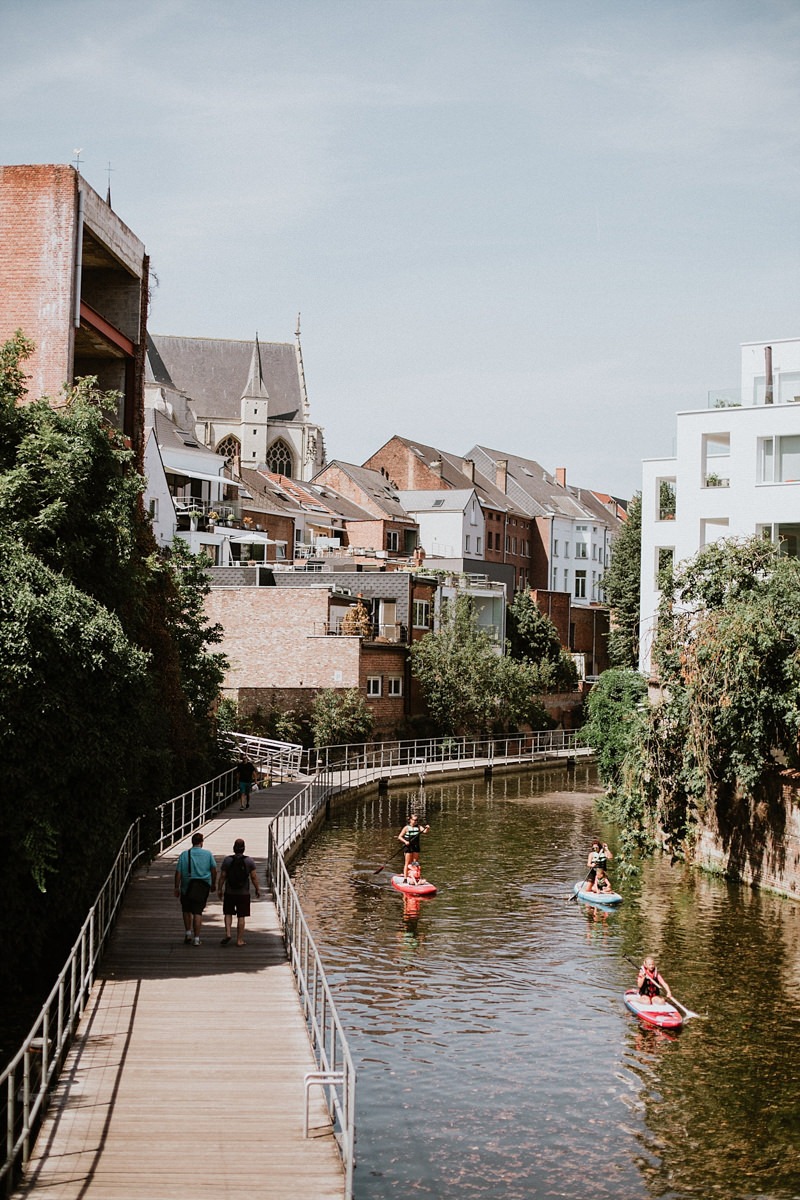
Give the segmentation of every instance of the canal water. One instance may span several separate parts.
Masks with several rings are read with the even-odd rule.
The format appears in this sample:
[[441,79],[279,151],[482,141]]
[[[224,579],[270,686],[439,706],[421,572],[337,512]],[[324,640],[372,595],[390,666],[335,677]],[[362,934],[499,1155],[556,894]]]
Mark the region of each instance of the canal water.
[[[295,869],[295,881],[346,1028],[358,1072],[356,1200],[396,1200],[396,1196],[460,1200],[707,1198],[785,1200],[800,1198],[800,917],[799,905],[692,872],[659,856],[629,882],[610,872],[625,902],[609,914],[566,899],[584,870],[589,844],[598,833],[615,849],[615,830],[599,820],[592,802],[599,789],[592,768],[580,765],[573,774],[561,769],[394,790],[336,814]],[[677,1035],[644,1028],[625,1008],[621,997],[644,953],[653,952],[677,999],[706,1018],[689,1020]],[[374,872],[400,848],[395,838],[414,805],[432,827],[422,844],[423,874],[440,888],[436,898],[408,903],[389,886],[390,871]]]

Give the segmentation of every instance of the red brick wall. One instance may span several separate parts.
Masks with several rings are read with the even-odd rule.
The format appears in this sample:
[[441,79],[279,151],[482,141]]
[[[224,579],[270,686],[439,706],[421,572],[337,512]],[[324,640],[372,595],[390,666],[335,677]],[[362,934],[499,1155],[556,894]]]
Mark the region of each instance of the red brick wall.
[[608,653],[609,611],[601,607],[580,608],[574,605],[571,610],[571,618],[573,634],[573,651],[585,653],[586,675],[599,674],[609,667]]
[[363,465],[368,468],[378,470],[382,468],[387,472],[390,480],[401,490],[429,489],[434,490],[446,490],[446,486],[439,475],[429,469],[422,460],[397,438],[392,438],[388,443],[368,459]]
[[72,167],[55,165],[0,167],[0,341],[5,341],[19,328],[36,343],[37,350],[24,369],[29,376],[29,397],[34,400],[44,395],[57,398],[63,385],[71,378],[73,298],[77,202],[77,177]]
[[543,589],[532,589],[532,596],[540,611],[551,619],[556,627],[562,647],[566,649],[572,649],[570,641],[570,621],[571,601],[569,593],[559,592]]
[[[406,647],[372,644],[363,646],[360,670],[360,685],[373,715],[375,724],[373,734],[376,739],[393,736],[403,726],[409,703],[409,675],[407,667],[408,657]],[[381,697],[369,697],[366,692],[368,676],[382,678]],[[390,697],[388,693],[388,680],[391,676],[402,678],[402,696]]]

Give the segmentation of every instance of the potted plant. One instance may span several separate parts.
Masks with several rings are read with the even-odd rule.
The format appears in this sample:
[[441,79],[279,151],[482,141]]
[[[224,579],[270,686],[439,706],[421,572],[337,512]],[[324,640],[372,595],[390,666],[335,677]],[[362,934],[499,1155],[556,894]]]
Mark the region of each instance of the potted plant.
[[189,509],[188,513],[190,522],[190,531],[197,531],[200,517],[202,515],[201,510],[193,507]]

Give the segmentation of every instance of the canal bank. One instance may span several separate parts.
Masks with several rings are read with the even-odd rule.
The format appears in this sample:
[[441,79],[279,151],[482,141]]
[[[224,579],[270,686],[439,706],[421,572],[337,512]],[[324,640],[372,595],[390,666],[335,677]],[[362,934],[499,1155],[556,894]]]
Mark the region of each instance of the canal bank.
[[[327,972],[359,1071],[357,1200],[382,1200],[399,1192],[445,1200],[474,1196],[494,1200],[551,1196],[637,1200],[716,1196],[786,1200],[800,1193],[794,1065],[800,1046],[798,1024],[785,1020],[797,985],[800,945],[799,907],[658,858],[644,864],[640,877],[619,883],[625,899],[618,913],[604,913],[567,901],[592,837],[600,833],[615,847],[615,831],[600,821],[592,802],[601,790],[591,772],[580,765],[574,777],[551,767],[524,774],[399,786],[338,808],[294,870],[294,879]],[[627,961],[653,951],[678,998],[710,1019],[691,1022],[674,1038],[641,1027],[620,999],[634,972]],[[423,872],[440,887],[436,899],[409,907],[389,886],[383,865],[412,804],[420,807],[432,831],[423,841]]]

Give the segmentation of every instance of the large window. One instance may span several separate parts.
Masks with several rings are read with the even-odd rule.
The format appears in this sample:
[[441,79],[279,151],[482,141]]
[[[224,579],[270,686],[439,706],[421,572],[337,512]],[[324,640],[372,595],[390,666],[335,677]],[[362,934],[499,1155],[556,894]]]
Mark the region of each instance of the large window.
[[400,697],[403,693],[403,680],[402,676],[389,676],[387,680],[387,694],[391,697]]
[[780,555],[788,557],[800,557],[800,524],[792,523],[781,523],[757,526],[757,532],[766,539],[773,541],[778,547]]
[[235,458],[241,454],[241,444],[237,438],[233,435],[229,435],[220,441],[216,449],[216,453],[226,459],[229,463]]
[[575,555],[576,559],[588,559],[588,527],[585,525],[576,525],[575,530],[576,539],[575,544]]
[[703,435],[703,487],[730,487],[730,433],[717,433]]
[[386,533],[387,544],[386,545],[387,550],[391,552],[396,552],[399,548],[399,531],[390,529]]
[[575,587],[574,592],[575,598],[582,599],[586,599],[586,582],[587,574],[586,570],[575,570]]
[[268,469],[271,473],[279,474],[291,479],[293,472],[293,456],[290,448],[282,438],[277,438],[269,447],[267,451],[266,462]]
[[368,676],[366,683],[366,691],[368,697],[377,698],[381,696],[382,692],[382,676]]
[[800,435],[785,435],[761,439],[759,445],[759,454],[758,477],[760,482],[800,482]]

